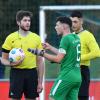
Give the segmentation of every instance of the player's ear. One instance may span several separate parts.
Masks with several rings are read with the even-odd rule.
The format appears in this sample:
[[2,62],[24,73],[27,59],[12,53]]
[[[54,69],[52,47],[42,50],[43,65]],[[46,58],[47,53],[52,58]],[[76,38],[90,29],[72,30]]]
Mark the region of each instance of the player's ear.
[[20,24],[20,22],[18,20],[17,23],[18,27]]
[[65,31],[66,29],[67,27],[68,29],[68,25],[67,24],[63,24],[63,27]]
[[81,17],[80,21],[81,19],[81,23],[83,26],[83,19]]

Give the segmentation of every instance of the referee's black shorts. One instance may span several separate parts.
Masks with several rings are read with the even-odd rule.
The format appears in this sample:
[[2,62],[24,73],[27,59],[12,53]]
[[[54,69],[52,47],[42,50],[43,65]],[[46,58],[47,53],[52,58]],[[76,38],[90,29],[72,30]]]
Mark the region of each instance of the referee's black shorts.
[[89,90],[90,78],[90,74],[89,67],[84,65],[81,65],[81,72],[82,78],[82,82],[80,87],[78,96],[87,96],[85,97],[89,96]]
[[20,99],[21,98],[23,93],[24,93],[25,98],[34,99],[40,95],[37,93],[37,91],[38,77],[36,68],[30,69],[16,69],[18,68],[14,69],[16,68],[11,68],[10,75],[10,84],[9,97],[11,98]]

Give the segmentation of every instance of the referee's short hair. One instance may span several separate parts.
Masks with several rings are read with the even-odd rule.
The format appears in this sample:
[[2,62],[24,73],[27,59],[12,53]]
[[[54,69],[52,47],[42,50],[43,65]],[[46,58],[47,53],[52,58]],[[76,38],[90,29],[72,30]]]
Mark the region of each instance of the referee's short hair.
[[81,12],[77,10],[76,10],[72,12],[70,16],[73,17],[75,17],[82,18],[83,16]]
[[16,21],[20,21],[24,18],[22,17],[26,17],[24,16],[32,18],[33,15],[32,12],[28,11],[21,10],[17,12],[16,17]]

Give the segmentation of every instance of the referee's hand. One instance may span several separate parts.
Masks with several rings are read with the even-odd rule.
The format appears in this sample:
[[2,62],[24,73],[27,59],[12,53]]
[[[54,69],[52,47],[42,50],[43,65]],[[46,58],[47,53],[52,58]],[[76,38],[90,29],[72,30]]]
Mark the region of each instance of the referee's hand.
[[10,62],[10,66],[16,66],[16,67],[20,65],[23,61],[24,60],[20,60],[15,62]]
[[42,84],[39,84],[38,82],[37,91],[39,93],[41,93],[43,89],[43,88]]

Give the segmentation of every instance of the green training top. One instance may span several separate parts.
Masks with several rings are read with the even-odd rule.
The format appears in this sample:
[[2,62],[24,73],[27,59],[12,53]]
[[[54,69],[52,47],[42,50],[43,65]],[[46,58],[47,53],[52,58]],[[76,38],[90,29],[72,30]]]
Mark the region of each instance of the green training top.
[[62,38],[60,43],[59,50],[59,52],[61,48],[63,52],[64,51],[65,51],[65,55],[61,62],[61,68],[60,77],[62,77],[66,76],[66,73],[67,75],[70,71],[75,69],[76,73],[78,71],[79,73],[80,69],[80,49],[81,49],[80,45],[80,41],[79,37],[75,34],[69,34],[63,37]]

